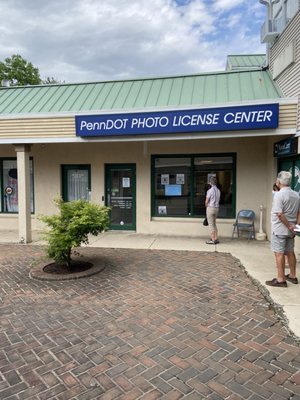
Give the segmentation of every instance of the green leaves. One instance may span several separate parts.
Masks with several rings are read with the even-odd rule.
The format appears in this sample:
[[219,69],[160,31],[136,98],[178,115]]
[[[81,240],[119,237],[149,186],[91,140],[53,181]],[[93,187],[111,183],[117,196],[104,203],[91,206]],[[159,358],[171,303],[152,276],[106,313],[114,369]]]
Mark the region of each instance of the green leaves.
[[84,200],[80,200],[69,202],[65,202],[61,199],[53,200],[61,212],[59,215],[47,216],[41,216],[39,219],[43,221],[50,228],[45,234],[45,238],[48,243],[47,252],[49,257],[53,259],[59,264],[67,264],[70,268],[71,262],[71,257],[72,249],[79,247],[82,243],[87,244],[89,234],[96,236],[100,233],[108,229],[109,225],[109,208],[90,203]]
[[44,80],[41,79],[40,74],[38,68],[34,67],[32,63],[26,60],[19,55],[13,55],[5,59],[4,62],[0,62],[0,81],[5,80],[9,81],[10,86],[24,86],[29,85],[52,84],[62,83],[53,77],[48,77]]
[[12,55],[11,58],[5,58],[4,62],[0,62],[0,80],[8,80],[11,86],[20,85],[18,86],[33,85],[37,85],[42,83],[39,73],[39,69],[34,67],[32,63],[28,62],[19,55]]

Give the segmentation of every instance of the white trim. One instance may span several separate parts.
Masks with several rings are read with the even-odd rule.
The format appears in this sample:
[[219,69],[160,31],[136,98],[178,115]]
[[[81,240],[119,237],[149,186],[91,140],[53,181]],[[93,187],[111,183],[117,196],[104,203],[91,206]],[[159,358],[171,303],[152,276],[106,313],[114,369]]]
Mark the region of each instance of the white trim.
[[108,142],[140,142],[180,140],[218,139],[224,139],[246,137],[259,137],[289,135],[297,135],[296,129],[271,129],[269,130],[260,130],[230,131],[230,133],[224,131],[220,132],[195,133],[193,134],[167,134],[163,136],[161,135],[145,135],[131,136],[97,137],[83,138],[74,136],[73,138],[20,138],[0,139],[0,144],[22,144],[55,143],[90,143],[101,142],[99,143]]
[[0,114],[0,120],[13,119],[24,119],[59,118],[73,117],[83,115],[92,115],[133,113],[152,112],[179,110],[207,109],[236,107],[250,105],[277,104],[281,105],[288,104],[298,104],[298,97],[293,97],[289,98],[284,98],[261,100],[246,101],[219,103],[197,105],[197,104],[186,106],[174,106],[176,105],[161,107],[150,107],[123,109],[105,109],[95,110],[79,111],[57,112],[42,113],[4,114]]

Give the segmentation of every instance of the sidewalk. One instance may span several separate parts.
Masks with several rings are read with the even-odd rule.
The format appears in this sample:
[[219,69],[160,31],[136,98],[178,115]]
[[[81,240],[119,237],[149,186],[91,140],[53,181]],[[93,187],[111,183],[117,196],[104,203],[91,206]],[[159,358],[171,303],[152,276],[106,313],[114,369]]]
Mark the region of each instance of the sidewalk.
[[[107,248],[147,249],[154,250],[177,250],[207,252],[216,252],[229,253],[238,259],[248,275],[259,285],[264,293],[273,303],[284,311],[283,320],[286,318],[289,330],[300,339],[300,285],[294,285],[288,282],[288,288],[274,288],[265,286],[265,281],[271,279],[276,276],[274,256],[270,249],[269,242],[249,241],[242,239],[238,240],[229,238],[223,239],[219,245],[207,245],[205,242],[206,238],[184,237],[171,237],[155,235],[149,235],[137,234],[133,232],[115,231],[110,231],[99,236],[91,238],[88,247]],[[18,240],[16,231],[0,231],[0,243],[16,243]],[[33,232],[33,244],[41,244],[38,233]],[[300,271],[300,266],[298,261],[298,271]]]

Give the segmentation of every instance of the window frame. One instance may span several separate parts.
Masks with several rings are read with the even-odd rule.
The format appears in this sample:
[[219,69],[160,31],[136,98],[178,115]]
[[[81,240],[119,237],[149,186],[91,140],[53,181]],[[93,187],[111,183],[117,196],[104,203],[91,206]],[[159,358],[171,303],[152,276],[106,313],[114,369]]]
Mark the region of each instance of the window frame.
[[[299,5],[298,0],[284,0],[282,3],[274,4],[272,19],[277,19],[283,17],[290,20],[296,15],[299,10]],[[290,2],[292,2],[293,6],[295,9],[295,11],[293,15],[289,17],[287,16],[288,4]],[[286,15],[282,14],[285,13]]]
[[[4,187],[3,170],[4,172],[3,165],[3,161],[16,161],[17,164],[17,157],[0,157],[0,173],[1,201],[1,205],[0,214],[8,214],[12,215],[15,214],[15,215],[19,213],[19,211],[4,211]],[[31,161],[32,167],[32,208],[31,215],[35,214],[35,194],[34,173],[34,163],[32,155],[29,159]],[[31,192],[30,195],[31,197]],[[18,205],[19,207],[19,202]]]
[[[190,154],[186,153],[182,154],[175,154],[157,154],[151,155],[151,218],[203,218],[205,215],[201,216],[193,214],[195,206],[194,201],[195,166],[194,161],[195,158],[224,157],[232,157],[232,210],[231,214],[225,217],[219,217],[222,219],[230,219],[235,218],[236,214],[236,171],[237,153],[194,153]],[[190,193],[189,200],[191,207],[191,215],[158,215],[155,210],[155,190],[156,186],[155,175],[155,162],[156,158],[191,158],[190,173]]]
[[68,189],[67,178],[67,172],[72,169],[87,170],[88,172],[88,188],[90,193],[91,191],[91,165],[89,164],[61,164],[61,196],[64,202],[67,202],[71,200],[67,200]]

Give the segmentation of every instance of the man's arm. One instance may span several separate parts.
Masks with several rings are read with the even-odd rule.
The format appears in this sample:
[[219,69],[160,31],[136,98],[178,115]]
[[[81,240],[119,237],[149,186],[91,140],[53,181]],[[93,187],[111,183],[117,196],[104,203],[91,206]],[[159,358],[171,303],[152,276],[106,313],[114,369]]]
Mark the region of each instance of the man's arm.
[[[278,212],[277,215],[279,219],[289,230],[293,231],[295,227],[295,224],[290,224],[285,215],[283,212]],[[297,224],[300,224],[300,212],[298,212],[297,217]]]
[[288,221],[283,212],[280,212],[276,213],[280,221],[288,228],[290,227],[290,225]]
[[300,210],[297,215],[297,225],[299,225],[300,223]]
[[205,207],[207,207],[209,203],[211,189],[207,189],[209,190],[206,192],[205,205]]

